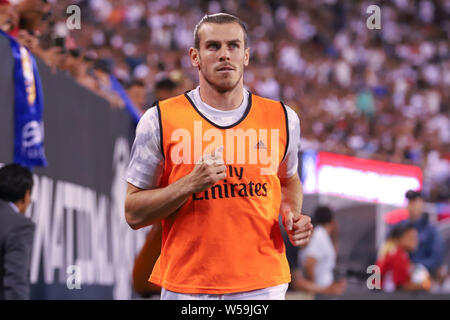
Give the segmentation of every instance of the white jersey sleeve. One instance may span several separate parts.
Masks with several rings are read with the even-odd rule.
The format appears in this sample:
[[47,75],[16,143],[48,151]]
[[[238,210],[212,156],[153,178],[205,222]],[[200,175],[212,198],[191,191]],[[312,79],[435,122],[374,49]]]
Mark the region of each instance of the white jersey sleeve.
[[159,119],[159,112],[157,107],[153,107],[148,109],[141,118],[136,129],[136,136],[132,147],[129,165],[127,169],[126,178],[127,182],[141,189],[152,189],[159,186],[164,167],[164,159],[160,144],[161,138]]
[[281,178],[287,178],[297,174],[298,164],[299,159],[298,154],[300,150],[300,121],[298,116],[296,112],[288,106],[284,106],[286,107],[288,122],[288,132],[289,136],[287,153],[284,159],[280,164],[278,171],[278,176]]

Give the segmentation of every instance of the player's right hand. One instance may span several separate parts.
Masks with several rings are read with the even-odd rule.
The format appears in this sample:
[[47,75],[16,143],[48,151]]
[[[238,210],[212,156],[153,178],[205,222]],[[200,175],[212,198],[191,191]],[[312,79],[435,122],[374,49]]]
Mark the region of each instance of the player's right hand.
[[203,155],[196,164],[192,172],[188,175],[190,180],[191,185],[194,193],[203,191],[209,188],[219,181],[226,178],[226,170],[227,168],[224,163],[223,156],[223,145],[214,150],[211,154]]

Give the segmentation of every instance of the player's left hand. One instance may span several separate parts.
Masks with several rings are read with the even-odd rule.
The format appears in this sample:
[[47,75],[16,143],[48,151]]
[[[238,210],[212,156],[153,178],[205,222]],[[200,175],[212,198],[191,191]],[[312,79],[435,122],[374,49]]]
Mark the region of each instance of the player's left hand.
[[290,211],[284,215],[283,219],[284,225],[290,241],[292,245],[301,247],[305,246],[309,243],[311,235],[313,230],[313,226],[311,222],[311,217]]

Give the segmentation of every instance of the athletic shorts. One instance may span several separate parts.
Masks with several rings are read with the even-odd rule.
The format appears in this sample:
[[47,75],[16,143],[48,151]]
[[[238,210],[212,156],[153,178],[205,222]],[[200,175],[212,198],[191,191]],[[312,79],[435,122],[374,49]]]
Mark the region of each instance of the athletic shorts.
[[271,287],[255,290],[243,292],[223,294],[191,294],[179,293],[167,290],[162,287],[161,294],[161,300],[285,300],[286,292],[288,288],[288,283]]

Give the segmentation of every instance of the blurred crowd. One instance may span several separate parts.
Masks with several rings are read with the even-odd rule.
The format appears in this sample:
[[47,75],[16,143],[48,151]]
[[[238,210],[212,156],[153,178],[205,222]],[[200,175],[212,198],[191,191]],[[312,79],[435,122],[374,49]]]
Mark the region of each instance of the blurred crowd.
[[[51,67],[66,72],[80,84],[108,100],[115,107],[123,107],[123,102],[111,89],[108,75],[113,74],[124,86],[133,103],[143,112],[157,99],[168,98],[167,94],[179,94],[196,87],[197,71],[191,67],[188,50],[193,44],[193,28],[205,13],[227,12],[238,16],[248,24],[251,52],[251,62],[244,75],[245,86],[253,93],[274,99],[281,99],[298,113],[301,120],[302,148],[420,166],[424,171],[424,192],[428,201],[448,201],[450,194],[450,52],[448,40],[450,36],[450,0],[403,0],[375,1],[381,7],[381,30],[369,30],[365,24],[369,14],[365,11],[374,1],[340,1],[222,0],[218,1],[182,0],[0,0],[0,28],[14,36]],[[81,8],[81,29],[67,30],[67,7],[74,4]]]

